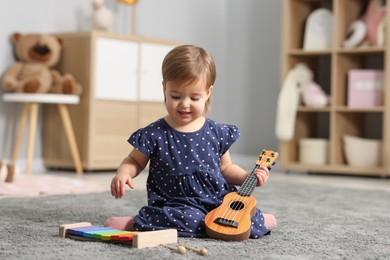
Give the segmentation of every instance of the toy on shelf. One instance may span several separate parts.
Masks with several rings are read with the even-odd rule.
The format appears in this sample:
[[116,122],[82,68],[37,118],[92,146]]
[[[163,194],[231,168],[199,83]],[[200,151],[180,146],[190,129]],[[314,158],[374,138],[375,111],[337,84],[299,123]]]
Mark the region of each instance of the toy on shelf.
[[46,34],[26,34],[14,33],[11,38],[17,62],[10,66],[6,71],[3,76],[2,84],[4,91],[8,92],[29,93],[50,93],[73,94],[81,95],[82,91],[82,86],[76,82],[74,76],[68,73],[62,74],[54,68],[60,60],[62,48],[62,40],[54,36]]
[[303,46],[303,50],[319,50],[330,49],[332,46],[332,34],[333,16],[331,11],[325,8],[318,8],[311,13],[308,17],[305,26],[305,30]]
[[284,141],[288,141],[292,139],[294,135],[294,126],[298,107],[300,98],[300,94],[302,86],[310,82],[313,76],[311,71],[306,64],[302,63],[297,63],[293,68],[289,70],[284,81],[278,97],[276,120],[276,137],[280,140]]
[[112,13],[106,6],[103,1],[104,0],[93,0],[93,1],[92,5],[94,10],[92,18],[93,26],[93,28],[98,30],[109,31],[112,24]]
[[384,1],[382,0],[370,0],[364,14],[358,19],[353,22],[349,27],[347,31],[348,35],[347,39],[343,43],[343,47],[355,47],[366,44],[376,46],[384,46],[385,36],[384,28],[385,26],[385,14],[386,16]]
[[369,108],[378,107],[383,105],[384,81],[384,75],[385,75],[383,70],[367,69],[350,69],[348,72],[348,88],[347,103],[348,107],[355,108]]
[[313,81],[311,81],[302,86],[302,104],[308,107],[319,108],[326,107],[330,102],[330,98],[328,94],[322,89],[320,85]]
[[298,105],[302,102],[305,106],[319,108],[324,107],[330,103],[330,97],[322,89],[318,84],[313,81],[313,73],[307,65],[303,63],[297,63],[293,68],[289,70],[284,81],[278,97],[276,121],[276,137],[282,141],[290,141],[294,135],[294,127]]

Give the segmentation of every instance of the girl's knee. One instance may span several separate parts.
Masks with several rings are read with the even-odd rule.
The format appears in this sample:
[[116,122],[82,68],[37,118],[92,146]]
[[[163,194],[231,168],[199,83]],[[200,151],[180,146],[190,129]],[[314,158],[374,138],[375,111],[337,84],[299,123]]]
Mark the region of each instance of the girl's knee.
[[105,227],[107,227],[118,230],[132,230],[133,228],[133,217],[111,217],[105,221],[104,226]]
[[277,226],[276,217],[275,219],[274,215],[270,214],[263,214],[264,218],[264,224],[268,229],[272,229],[276,227]]

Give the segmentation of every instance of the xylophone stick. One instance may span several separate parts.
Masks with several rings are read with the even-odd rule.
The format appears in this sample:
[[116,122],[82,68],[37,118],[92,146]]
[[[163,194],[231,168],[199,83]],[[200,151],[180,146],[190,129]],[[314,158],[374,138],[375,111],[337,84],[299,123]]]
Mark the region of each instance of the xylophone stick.
[[193,247],[182,244],[179,245],[182,246],[195,252],[199,254],[199,255],[206,256],[208,254],[208,250],[205,248],[199,248],[201,249],[193,248]]
[[165,244],[162,244],[160,245],[175,251],[181,254],[186,254],[187,251],[185,247],[181,245],[177,247],[170,246]]

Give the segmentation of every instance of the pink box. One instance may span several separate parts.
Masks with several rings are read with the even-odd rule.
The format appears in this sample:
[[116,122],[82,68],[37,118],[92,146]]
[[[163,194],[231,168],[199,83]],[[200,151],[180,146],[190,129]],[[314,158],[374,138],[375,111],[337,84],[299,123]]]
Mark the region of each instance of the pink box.
[[382,93],[384,82],[384,74],[383,70],[361,69],[353,69],[348,71],[348,106],[354,108],[364,108],[380,106],[382,102]]

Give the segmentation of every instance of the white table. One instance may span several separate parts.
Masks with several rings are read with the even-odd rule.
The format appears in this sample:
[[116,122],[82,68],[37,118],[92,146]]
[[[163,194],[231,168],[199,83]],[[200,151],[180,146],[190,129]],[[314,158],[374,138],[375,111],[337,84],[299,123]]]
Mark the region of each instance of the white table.
[[26,123],[29,114],[30,126],[28,140],[26,171],[27,175],[31,175],[31,167],[37,124],[39,105],[42,104],[57,104],[61,118],[66,134],[71,153],[75,166],[76,171],[78,175],[82,175],[83,171],[82,165],[73,129],[68,110],[67,105],[77,105],[80,101],[79,96],[75,95],[57,94],[35,94],[13,93],[5,93],[3,96],[3,102],[13,102],[24,103],[23,109],[12,154],[12,162],[15,163],[18,155],[21,142],[23,137],[23,133]]

